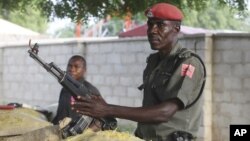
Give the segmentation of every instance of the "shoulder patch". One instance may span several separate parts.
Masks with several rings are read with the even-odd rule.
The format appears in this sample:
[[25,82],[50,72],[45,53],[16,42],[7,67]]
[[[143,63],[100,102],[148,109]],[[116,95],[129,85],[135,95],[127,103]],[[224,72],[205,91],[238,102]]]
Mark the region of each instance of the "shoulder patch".
[[181,69],[181,76],[189,76],[187,77],[192,78],[193,74],[194,74],[195,68],[193,65],[189,64],[182,64]]

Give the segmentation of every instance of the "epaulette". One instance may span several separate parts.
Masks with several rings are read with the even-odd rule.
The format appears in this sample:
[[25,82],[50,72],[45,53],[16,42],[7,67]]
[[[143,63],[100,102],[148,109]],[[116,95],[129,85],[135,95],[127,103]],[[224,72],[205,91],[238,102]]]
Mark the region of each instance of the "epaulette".
[[178,53],[178,58],[182,59],[183,58],[187,58],[191,57],[191,56],[193,52],[192,51],[185,48],[181,48],[179,54]]

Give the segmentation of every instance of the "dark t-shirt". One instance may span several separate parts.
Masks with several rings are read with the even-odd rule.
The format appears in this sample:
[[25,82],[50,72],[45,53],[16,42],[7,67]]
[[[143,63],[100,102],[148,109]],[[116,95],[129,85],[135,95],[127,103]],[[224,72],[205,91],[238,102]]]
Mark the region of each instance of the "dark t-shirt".
[[[58,124],[60,120],[65,119],[63,118],[68,117],[72,118],[72,120],[76,119],[80,115],[74,111],[71,110],[71,101],[75,99],[71,96],[69,91],[68,91],[64,88],[63,87],[60,93],[59,102],[57,111],[57,115],[55,117],[52,122],[54,124]],[[99,93],[98,89],[88,82],[85,80],[83,79],[79,81],[86,86],[90,93],[96,95],[100,95],[100,91]]]

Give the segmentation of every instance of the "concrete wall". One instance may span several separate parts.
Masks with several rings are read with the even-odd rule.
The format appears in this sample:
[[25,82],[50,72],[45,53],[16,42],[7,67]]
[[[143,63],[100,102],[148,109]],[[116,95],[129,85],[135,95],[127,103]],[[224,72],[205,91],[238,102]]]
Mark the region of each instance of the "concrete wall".
[[[28,50],[28,42],[25,44],[13,45],[9,45],[6,47],[1,48],[1,52],[2,62],[1,60],[2,82],[1,80],[2,85],[1,100],[5,102],[15,102],[28,103],[26,104],[45,106],[43,105],[51,104],[57,102],[61,86],[57,82],[53,77],[49,74],[31,58],[29,57]],[[76,46],[76,42],[68,42],[66,43],[52,43],[54,44],[41,43],[41,46],[39,54],[46,62],[54,61],[56,64],[65,70],[67,59],[73,54],[78,52]]]
[[[247,45],[249,44],[249,35],[243,34],[222,35],[201,35],[185,36],[180,39],[180,43],[198,53],[205,62],[207,70],[207,80],[205,90],[203,97],[204,102],[203,111],[203,119],[200,130],[198,140],[211,141],[220,141],[229,140],[229,125],[233,123],[237,124],[250,122],[248,108],[250,108],[250,99],[246,92],[249,90],[250,78],[250,73],[246,70],[250,70],[250,49]],[[37,41],[40,45],[40,49],[39,56],[44,59],[48,63],[52,61],[65,70],[67,61],[73,54],[81,54],[87,59],[87,80],[96,85],[104,97],[109,103],[127,106],[141,106],[142,94],[137,88],[142,82],[142,73],[146,63],[146,59],[149,54],[153,52],[150,48],[146,38],[122,39],[110,38],[108,39],[97,39],[93,40],[81,39],[68,39],[47,41],[43,40]],[[34,105],[46,106],[57,102],[61,87],[53,77],[49,74],[31,58],[28,55],[28,40],[27,43],[9,44],[1,45],[0,52],[0,102],[4,103],[13,102],[22,102]],[[121,124],[125,123],[134,125],[136,123],[124,120],[119,120]]]
[[220,34],[214,36],[214,40],[213,42],[214,46],[213,51],[213,86],[214,88],[212,92],[213,93],[212,98],[213,103],[212,104],[213,111],[212,113],[213,119],[212,118],[213,129],[213,141],[218,141],[229,140],[229,124],[250,124],[250,97],[249,93],[250,87],[250,38],[250,34],[240,34],[232,35]]

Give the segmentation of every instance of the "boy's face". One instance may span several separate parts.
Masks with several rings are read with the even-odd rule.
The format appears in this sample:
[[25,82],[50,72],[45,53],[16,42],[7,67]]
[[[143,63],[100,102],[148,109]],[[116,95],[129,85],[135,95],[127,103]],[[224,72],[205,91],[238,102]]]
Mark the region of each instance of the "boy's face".
[[67,70],[67,71],[74,79],[79,80],[84,77],[86,72],[86,68],[85,68],[83,63],[85,63],[80,59],[70,59],[68,63]]

